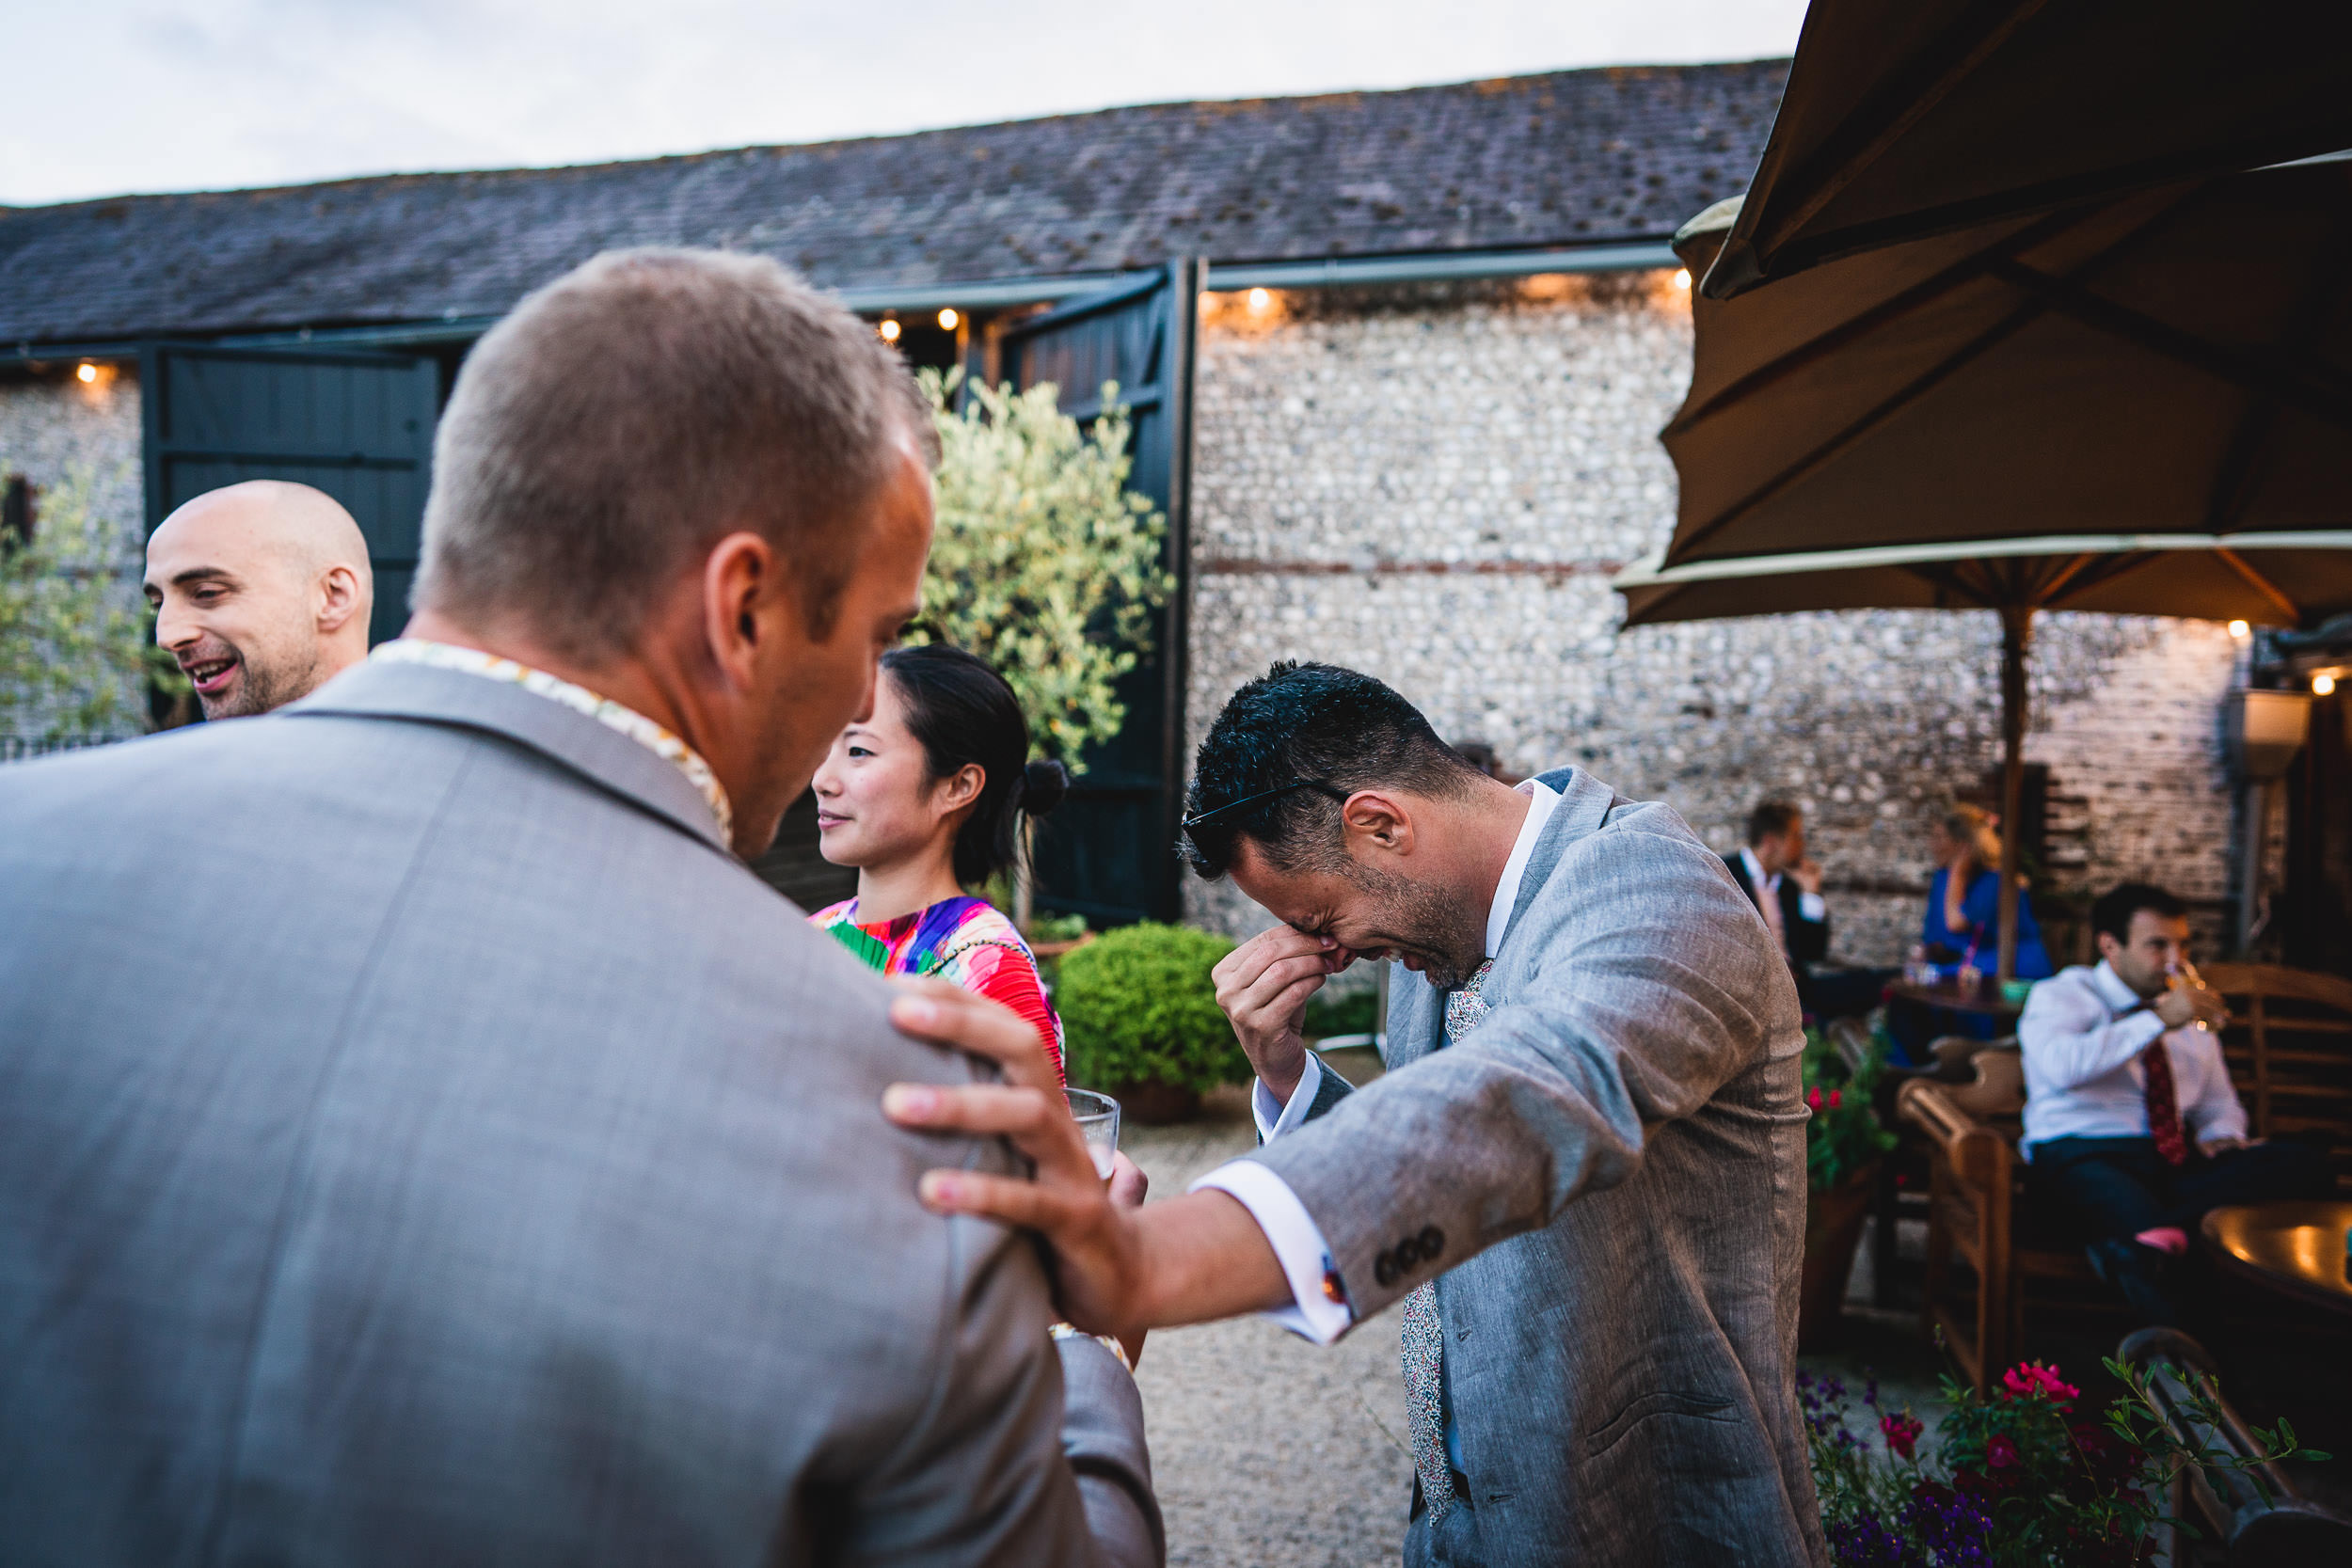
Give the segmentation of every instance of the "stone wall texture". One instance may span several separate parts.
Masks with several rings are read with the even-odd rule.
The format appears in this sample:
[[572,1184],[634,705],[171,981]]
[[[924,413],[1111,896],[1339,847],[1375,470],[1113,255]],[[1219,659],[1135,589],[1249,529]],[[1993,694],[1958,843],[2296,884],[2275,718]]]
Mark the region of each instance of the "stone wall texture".
[[[81,383],[65,365],[40,375],[0,380],[0,479],[22,474],[43,493],[74,484],[87,484],[94,516],[107,524],[124,546],[118,582],[124,604],[137,606],[144,531],[141,398],[135,368],[100,364],[92,383]],[[54,715],[39,711],[18,716],[13,726],[26,736],[42,735]],[[137,711],[137,694],[126,688],[126,712]],[[13,737],[0,737],[0,746],[13,745]]]
[[94,487],[92,500],[98,511],[134,538],[143,533],[143,499],[141,404],[136,372],[129,367],[100,366],[98,380],[87,386],[64,373],[0,382],[0,474],[21,473],[44,489],[84,475]]
[[[1844,611],[1625,629],[1611,576],[1669,537],[1677,478],[1657,436],[1684,396],[1692,350],[1687,297],[1661,273],[1354,292],[1216,296],[1204,314],[1197,379],[1190,725],[1195,745],[1229,692],[1277,658],[1322,658],[1378,674],[1421,705],[1447,739],[1486,741],[1517,774],[1577,763],[1633,797],[1669,800],[1719,849],[1736,847],[1748,808],[1768,796],[1800,802],[1829,885],[1837,958],[1899,963],[1923,911],[1929,824],[1956,795],[1976,791],[1999,758],[1998,624],[1989,613]],[[2051,768],[2050,878],[2071,896],[2130,876],[2153,877],[2202,905],[2201,924],[2216,930],[2230,872],[2233,822],[2219,713],[2239,650],[2220,626],[2154,619],[2058,614],[2042,619],[2034,646],[2029,759]],[[1269,918],[1232,890],[1194,882],[1191,916],[1242,933]]]

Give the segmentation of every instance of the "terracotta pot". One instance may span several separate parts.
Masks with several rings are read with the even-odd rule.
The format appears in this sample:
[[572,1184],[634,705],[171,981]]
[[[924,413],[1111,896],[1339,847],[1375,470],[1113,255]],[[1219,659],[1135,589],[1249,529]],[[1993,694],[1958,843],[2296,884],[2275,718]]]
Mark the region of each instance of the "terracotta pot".
[[1831,1190],[1808,1194],[1800,1295],[1799,1349],[1813,1351],[1835,1343],[1840,1330],[1842,1309],[1860,1237],[1870,1214],[1881,1166],[1874,1161]]
[[1111,1086],[1103,1090],[1120,1102],[1122,1120],[1151,1126],[1167,1125],[1186,1120],[1198,1112],[1200,1102],[1200,1092],[1154,1081]]

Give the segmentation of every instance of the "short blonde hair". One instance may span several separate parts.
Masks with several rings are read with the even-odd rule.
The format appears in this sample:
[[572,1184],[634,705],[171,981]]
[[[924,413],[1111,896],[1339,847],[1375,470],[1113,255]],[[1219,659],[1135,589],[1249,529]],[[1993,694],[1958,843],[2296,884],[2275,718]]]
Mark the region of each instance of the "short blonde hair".
[[474,624],[521,618],[548,647],[591,663],[631,644],[661,585],[731,531],[756,530],[784,554],[814,633],[824,637],[863,544],[854,520],[893,470],[895,444],[906,439],[933,463],[939,447],[927,406],[899,357],[850,311],[765,258],[713,251],[647,248],[605,253],[531,294],[468,356],[437,433],[415,603]]

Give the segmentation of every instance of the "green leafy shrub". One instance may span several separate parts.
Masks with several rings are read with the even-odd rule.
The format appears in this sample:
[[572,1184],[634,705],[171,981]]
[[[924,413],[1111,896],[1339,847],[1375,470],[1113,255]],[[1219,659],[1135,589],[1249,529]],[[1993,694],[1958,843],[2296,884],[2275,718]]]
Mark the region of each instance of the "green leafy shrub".
[[1368,986],[1337,994],[1320,990],[1309,1000],[1301,1031],[1311,1040],[1332,1037],[1373,1033],[1376,1020],[1377,993]]
[[1194,1092],[1249,1078],[1251,1070],[1225,1015],[1216,1002],[1210,970],[1234,946],[1227,938],[1179,927],[1144,923],[1109,931],[1061,958],[1054,1001],[1065,1026],[1069,1075],[1072,1085],[1103,1088],[1153,1082]]

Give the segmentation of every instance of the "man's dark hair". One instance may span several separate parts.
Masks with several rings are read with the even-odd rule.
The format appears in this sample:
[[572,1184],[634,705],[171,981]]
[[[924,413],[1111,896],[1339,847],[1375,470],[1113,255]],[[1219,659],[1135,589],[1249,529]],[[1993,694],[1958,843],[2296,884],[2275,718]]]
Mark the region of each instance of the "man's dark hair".
[[1767,800],[1755,807],[1749,815],[1746,827],[1746,843],[1752,847],[1760,844],[1768,836],[1786,833],[1803,816],[1801,808],[1789,801]]
[[1369,675],[1327,664],[1282,661],[1237,690],[1222,709],[1197,753],[1182,849],[1198,875],[1214,881],[1229,872],[1239,837],[1253,840],[1268,862],[1282,871],[1332,866],[1344,859],[1339,807],[1350,792],[1386,786],[1430,796],[1458,795],[1480,774],[1439,738],[1421,713],[1393,689]]
[[2122,883],[2097,899],[2090,910],[2092,933],[2111,935],[2120,942],[2128,942],[2132,919],[2140,910],[2150,911],[2168,920],[2184,917],[2187,911],[2183,900],[2157,885],[2137,881]]

